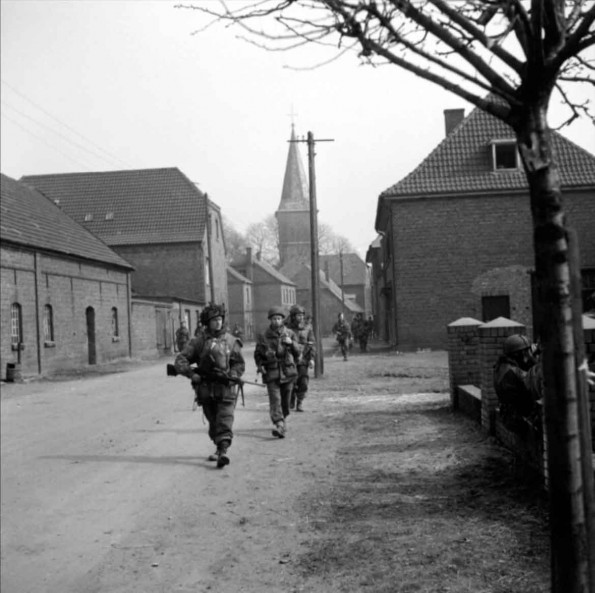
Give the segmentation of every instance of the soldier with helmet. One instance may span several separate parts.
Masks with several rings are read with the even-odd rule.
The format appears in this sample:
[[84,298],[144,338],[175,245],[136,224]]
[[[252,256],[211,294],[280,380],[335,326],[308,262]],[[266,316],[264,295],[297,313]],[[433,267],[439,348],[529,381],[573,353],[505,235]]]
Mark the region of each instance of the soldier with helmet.
[[269,326],[263,334],[259,335],[255,346],[254,357],[258,373],[262,374],[263,381],[266,385],[269,397],[269,411],[271,420],[273,424],[272,435],[284,439],[287,429],[285,419],[290,414],[290,398],[297,375],[296,361],[300,353],[296,336],[292,330],[284,326],[285,312],[283,308],[275,306],[268,311]]
[[176,357],[174,365],[177,373],[189,377],[195,392],[195,401],[198,406],[202,406],[203,412],[208,422],[208,434],[216,447],[216,453],[207,459],[217,462],[217,467],[221,468],[230,463],[228,450],[232,444],[234,415],[237,397],[237,392],[233,387],[233,382],[241,377],[245,369],[245,363],[242,353],[242,342],[225,330],[225,306],[209,304],[201,313],[200,320],[204,330],[195,336]]
[[536,402],[540,397],[541,391],[541,376],[540,369],[534,356],[534,347],[525,335],[514,334],[507,337],[503,344],[503,353],[498,359],[494,367],[494,387],[498,398],[501,416],[504,424],[512,430],[519,432],[523,425],[522,419],[532,421],[535,417],[537,409]]
[[316,347],[314,333],[311,325],[306,322],[306,313],[304,307],[296,304],[291,307],[289,319],[285,325],[296,334],[299,350],[299,354],[296,361],[298,373],[293,389],[290,400],[290,408],[296,410],[296,412],[303,412],[303,403],[308,390],[309,378],[309,369],[313,368],[316,351]]

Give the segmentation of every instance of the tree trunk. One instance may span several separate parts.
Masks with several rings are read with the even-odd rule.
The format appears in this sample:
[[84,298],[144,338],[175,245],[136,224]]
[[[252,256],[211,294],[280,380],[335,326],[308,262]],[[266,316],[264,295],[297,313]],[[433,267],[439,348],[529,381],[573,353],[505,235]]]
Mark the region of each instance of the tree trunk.
[[549,483],[552,577],[552,593],[591,593],[589,570],[589,542],[583,493],[585,482],[583,472],[576,376],[577,362],[575,354],[569,257],[565,217],[563,211],[559,177],[552,149],[551,137],[546,118],[546,105],[526,106],[527,110],[516,119],[517,140],[529,182],[534,235],[537,298],[539,305],[536,331],[543,346],[544,406]]

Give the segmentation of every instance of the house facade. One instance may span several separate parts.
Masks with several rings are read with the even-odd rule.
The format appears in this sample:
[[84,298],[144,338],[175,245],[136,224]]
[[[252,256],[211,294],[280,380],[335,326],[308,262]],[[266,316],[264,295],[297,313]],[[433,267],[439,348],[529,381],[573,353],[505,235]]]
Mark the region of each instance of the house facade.
[[188,312],[188,327],[194,330],[200,310],[210,301],[228,304],[227,279],[222,218],[220,208],[177,168],[152,169],[26,176],[22,179],[59,205],[64,212],[95,235],[134,267],[131,282],[132,296],[145,301],[157,299],[161,302],[186,302],[190,306],[178,307],[179,316],[171,330],[175,331]]
[[230,266],[227,267],[228,281],[229,302],[228,317],[228,326],[232,331],[236,326],[241,330],[244,340],[253,340],[255,335],[253,308],[254,302],[253,282],[241,274],[236,270]]
[[231,262],[231,267],[241,275],[252,282],[253,294],[253,302],[252,311],[253,317],[254,335],[262,333],[268,325],[268,310],[273,306],[281,306],[285,308],[288,314],[291,306],[296,303],[296,284],[269,264],[253,256],[251,248],[247,248],[245,255]]
[[0,364],[3,374],[17,365],[22,376],[50,374],[59,370],[73,369],[130,356],[132,344],[130,329],[131,276],[133,268],[128,262],[64,213],[54,202],[26,184],[2,175],[0,192],[2,215],[0,237],[1,313]]
[[[520,163],[512,130],[502,122],[477,108],[466,118],[461,110],[446,110],[445,115],[447,136],[414,171],[379,196],[375,226],[382,238],[374,276],[382,285],[374,287],[379,299],[384,299],[390,342],[402,349],[446,346],[446,324],[461,317],[471,317],[486,321],[502,316],[523,323],[532,332],[535,309],[533,285],[534,258],[531,217],[527,182]],[[552,140],[558,158],[565,208],[569,224],[575,228],[579,237],[585,297],[595,281],[595,157],[555,132]]]

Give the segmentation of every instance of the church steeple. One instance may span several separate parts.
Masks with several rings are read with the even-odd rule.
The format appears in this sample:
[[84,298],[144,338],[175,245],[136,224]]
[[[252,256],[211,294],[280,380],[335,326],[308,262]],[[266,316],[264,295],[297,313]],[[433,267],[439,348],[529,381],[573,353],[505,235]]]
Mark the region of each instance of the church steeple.
[[284,178],[281,198],[278,210],[309,210],[308,189],[308,184],[303,165],[298,150],[298,144],[295,133],[294,124],[292,124],[291,134]]
[[279,227],[279,239],[280,261],[281,267],[289,261],[308,261],[310,250],[310,235],[309,198],[308,183],[298,149],[293,122],[292,127],[281,198],[276,215]]

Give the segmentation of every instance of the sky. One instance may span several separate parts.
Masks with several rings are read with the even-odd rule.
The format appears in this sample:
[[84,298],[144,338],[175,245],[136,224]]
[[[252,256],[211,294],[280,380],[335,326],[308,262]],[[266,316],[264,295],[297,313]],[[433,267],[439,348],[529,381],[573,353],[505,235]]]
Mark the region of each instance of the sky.
[[[179,8],[171,1],[1,0],[0,74],[1,83],[0,172],[14,178],[37,174],[177,167],[220,207],[224,215],[239,232],[273,214],[279,206],[292,123],[299,138],[311,131],[316,139],[333,140],[316,144],[316,186],[318,218],[352,243],[362,258],[375,237],[374,225],[379,194],[411,172],[444,137],[444,109],[464,108],[467,115],[472,107],[461,99],[393,66],[374,68],[359,65],[356,56],[344,56],[328,65],[311,68],[335,55],[336,51],[308,48],[293,52],[268,52],[237,37],[238,30],[216,26],[200,32],[207,20],[195,11]],[[595,134],[591,123],[583,119],[561,133],[595,155]],[[554,103],[550,111],[550,125],[558,125],[563,115]],[[307,172],[307,145],[298,145]]]

